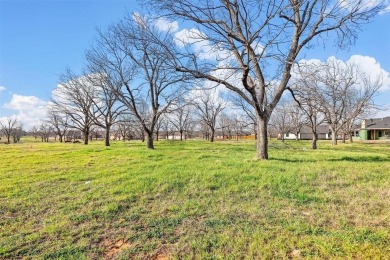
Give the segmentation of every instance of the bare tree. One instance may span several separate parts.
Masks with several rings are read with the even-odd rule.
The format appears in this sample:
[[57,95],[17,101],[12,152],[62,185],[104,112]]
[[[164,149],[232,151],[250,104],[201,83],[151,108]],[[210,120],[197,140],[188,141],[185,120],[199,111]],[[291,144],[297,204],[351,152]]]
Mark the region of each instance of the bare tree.
[[38,139],[37,138],[39,135],[39,130],[38,126],[33,126],[29,131],[29,133],[33,135],[34,139]]
[[13,118],[10,117],[6,118],[5,122],[1,122],[0,120],[0,132],[4,134],[7,139],[7,143],[10,144],[10,139],[13,134],[13,133],[16,129],[17,124],[18,122],[16,118]]
[[[146,18],[139,15],[133,15],[133,17],[128,17],[123,21],[113,26],[106,32],[99,31],[98,44],[91,50],[90,55],[94,57],[91,61],[99,66],[102,73],[120,83],[121,88],[116,91],[117,97],[135,117],[143,128],[143,132],[147,137],[147,147],[154,150],[153,139],[156,124],[160,116],[169,109],[181,93],[179,85],[182,81],[182,75],[178,74],[175,69],[168,65],[170,58],[159,42],[161,41],[166,45],[172,44],[172,40],[169,33],[157,29],[154,21],[150,21]],[[134,81],[134,75],[138,76]]]
[[257,142],[257,158],[262,159],[268,159],[267,125],[271,115],[288,85],[291,75],[292,66],[303,49],[323,36],[327,36],[334,30],[336,37],[336,43],[340,46],[349,46],[356,38],[361,25],[372,19],[376,14],[384,8],[383,3],[377,4],[367,4],[364,0],[352,1],[333,1],[329,0],[317,1],[308,0],[256,1],[232,0],[144,0],[148,5],[169,17],[184,20],[194,28],[187,30],[186,38],[182,36],[180,46],[195,46],[181,49],[182,55],[173,54],[172,58],[176,57],[176,69],[197,78],[207,79],[213,82],[223,85],[241,97],[254,108],[256,115],[258,137]]
[[[303,64],[298,67],[300,72],[298,81],[300,85],[304,85],[310,97],[315,103],[316,109],[322,112],[325,121],[327,122],[332,133],[332,144],[337,146],[337,137],[341,129],[345,128],[346,124],[352,127],[354,121],[364,110],[370,107],[372,98],[381,85],[381,79],[376,79],[373,81],[353,63],[343,62],[332,57],[324,63],[318,64]],[[299,93],[299,89],[295,92]]]
[[123,141],[130,140],[134,139],[134,135],[132,133],[131,127],[132,123],[130,118],[121,116],[121,118],[119,121],[116,125],[117,127],[116,134],[115,134],[118,139]]
[[234,134],[237,142],[244,134],[245,136],[245,131],[250,124],[249,122],[249,125],[245,119],[241,115],[234,113],[233,112],[230,116],[230,124],[231,130]]
[[15,143],[19,143],[21,139],[21,138],[24,134],[23,125],[21,124],[19,124],[15,126],[13,131],[12,132],[13,142]]
[[169,119],[171,123],[176,129],[180,134],[180,140],[183,141],[183,134],[186,139],[185,135],[187,135],[186,130],[188,129],[188,125],[190,124],[192,119],[191,114],[194,112],[191,110],[191,106],[182,101],[183,102],[177,102],[174,107],[172,112],[169,115]]
[[161,115],[157,121],[155,127],[155,131],[156,139],[154,140],[159,141],[159,135],[162,128],[163,128],[164,120],[166,120],[165,116],[163,115]]
[[299,138],[300,140],[299,135],[303,126],[307,124],[306,114],[296,102],[293,101],[288,103],[288,111],[290,115],[290,124],[289,131],[293,132],[298,142]]
[[357,83],[359,86],[352,89],[351,90],[346,98],[346,102],[347,106],[344,112],[343,119],[343,123],[341,128],[342,134],[342,140],[344,143],[347,134],[350,138],[350,142],[353,142],[352,136],[351,134],[358,118],[362,118],[363,115],[373,111],[377,109],[377,108],[373,102],[373,97],[377,92],[383,83],[383,78],[384,77],[380,76],[374,79],[370,78],[367,73],[362,71],[358,68],[354,68],[357,69],[358,79]]
[[284,136],[290,131],[291,127],[291,116],[288,104],[283,103],[283,104],[276,108],[275,111],[270,119],[269,124],[274,127],[280,138],[284,143]]
[[97,92],[96,87],[91,84],[85,75],[76,75],[68,69],[61,77],[62,83],[58,85],[52,94],[52,102],[59,111],[69,116],[69,127],[75,129],[80,130],[83,134],[84,144],[88,145],[90,130],[94,122],[92,114],[93,114],[93,106],[94,102],[93,99],[96,98]]
[[[298,81],[296,85],[294,85],[290,88],[292,96],[298,105],[301,110],[303,111],[306,116],[306,125],[311,129],[312,135],[312,149],[317,149],[317,139],[318,141],[317,128],[318,126],[323,123],[323,115],[318,104],[312,94],[311,89],[311,85],[315,83],[308,80],[303,81]],[[295,87],[298,86],[300,87]]]
[[49,142],[49,138],[50,136],[53,132],[53,128],[49,123],[43,122],[45,123],[41,123],[39,127],[39,130],[42,142]]
[[221,114],[218,121],[218,129],[220,129],[221,130],[223,139],[225,139],[225,137],[226,135],[226,138],[231,139],[232,123],[232,121],[230,117],[231,116],[224,112],[221,112]]
[[165,139],[168,139],[170,134],[174,134],[174,128],[171,122],[166,115],[165,116],[161,118],[161,128],[165,133]]
[[61,144],[64,140],[64,137],[68,129],[69,121],[69,115],[65,113],[62,113],[61,109],[57,108],[54,105],[48,108],[48,116],[47,123],[51,125],[53,129],[55,136],[55,140],[57,135]]
[[[105,146],[110,146],[110,131],[112,126],[117,123],[121,115],[124,111],[124,105],[119,103],[119,100],[117,96],[121,85],[113,79],[112,79],[106,74],[99,73],[101,70],[99,64],[95,64],[92,59],[89,66],[90,74],[88,74],[88,79],[92,85],[96,87],[96,97],[90,97],[93,103],[91,117],[94,124],[104,129],[105,131]],[[86,56],[90,58],[93,59],[93,56]]]
[[199,117],[204,123],[208,128],[209,134],[207,139],[211,142],[214,142],[216,127],[217,121],[217,117],[226,107],[226,102],[219,97],[217,93],[212,90],[210,91],[204,91],[201,93],[197,93],[197,94],[193,101],[193,104]]
[[256,113],[253,107],[241,97],[237,95],[233,97],[233,103],[238,109],[242,110],[248,119],[248,122],[252,125],[253,131],[255,135],[255,139],[257,139],[257,124]]

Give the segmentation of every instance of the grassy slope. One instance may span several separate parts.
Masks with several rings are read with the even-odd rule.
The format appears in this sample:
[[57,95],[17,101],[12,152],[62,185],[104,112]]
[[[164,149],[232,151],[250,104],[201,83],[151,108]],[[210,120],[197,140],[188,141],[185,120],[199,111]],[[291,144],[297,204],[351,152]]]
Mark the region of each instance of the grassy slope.
[[155,151],[146,150],[140,142],[114,143],[109,149],[94,141],[91,145],[28,142],[16,145],[0,145],[0,258],[32,258],[36,257],[69,259],[122,257],[149,258],[155,257],[211,259],[266,258],[284,258],[295,255],[311,258],[350,258],[385,257],[390,255],[390,145],[344,144],[334,148],[325,143],[320,143],[320,150],[310,151],[308,142],[270,142],[270,161],[254,161],[255,147],[253,142],[218,142],[214,144],[198,141],[176,142],[162,141],[157,143]]

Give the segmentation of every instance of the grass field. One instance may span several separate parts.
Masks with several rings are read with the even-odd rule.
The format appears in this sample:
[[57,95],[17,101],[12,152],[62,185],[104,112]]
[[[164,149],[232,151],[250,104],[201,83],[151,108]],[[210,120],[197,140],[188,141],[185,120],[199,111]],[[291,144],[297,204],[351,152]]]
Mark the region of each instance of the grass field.
[[270,161],[254,161],[255,145],[253,141],[237,142],[233,141],[210,143],[199,141],[174,142],[166,141],[156,142],[156,150],[147,150],[141,142],[115,142],[107,149],[102,142],[93,142],[87,146],[79,144],[41,143],[28,140],[21,144],[0,145],[0,259],[30,258],[51,259],[121,259],[136,258],[159,259],[263,259],[301,257],[311,259],[337,258],[374,259],[388,259],[390,253],[390,144],[341,144],[333,148],[326,142],[321,142],[317,151],[311,151],[308,141],[290,142],[270,141]]

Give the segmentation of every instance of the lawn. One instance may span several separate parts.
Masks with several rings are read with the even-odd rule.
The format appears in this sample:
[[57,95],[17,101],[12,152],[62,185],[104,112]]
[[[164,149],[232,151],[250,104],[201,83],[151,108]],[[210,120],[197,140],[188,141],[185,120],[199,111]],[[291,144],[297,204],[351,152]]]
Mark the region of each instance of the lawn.
[[369,258],[386,259],[390,253],[390,144],[343,144],[333,147],[327,142],[320,142],[318,151],[309,150],[310,142],[300,141],[283,142],[274,140],[270,142],[270,161],[254,161],[255,147],[254,141],[220,141],[212,144],[204,141],[156,141],[156,150],[147,150],[141,142],[115,142],[107,149],[102,142],[93,142],[87,146],[80,144],[41,143],[28,139],[22,144],[0,145],[0,259],[30,258],[53,259],[122,259],[135,258],[158,259],[266,259],[300,257],[309,259],[340,258],[364,259]]

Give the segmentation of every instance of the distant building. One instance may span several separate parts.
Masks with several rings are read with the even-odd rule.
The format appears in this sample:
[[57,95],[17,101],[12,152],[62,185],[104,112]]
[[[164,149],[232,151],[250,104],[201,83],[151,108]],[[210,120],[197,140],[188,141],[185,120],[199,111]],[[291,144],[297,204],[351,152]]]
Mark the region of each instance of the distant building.
[[[289,132],[283,134],[284,139],[287,140],[311,140],[313,137],[313,135],[310,127],[306,126],[303,126],[298,134],[298,138],[295,133],[291,132],[293,131],[287,131]],[[328,125],[318,125],[316,131],[317,129],[317,136],[318,140],[327,140],[331,139],[331,132]],[[281,133],[280,135],[279,133],[278,138],[278,139],[282,139]]]
[[360,138],[362,140],[379,140],[390,139],[390,117],[386,117],[382,118],[378,118],[368,119],[362,120],[361,124],[361,128],[359,132]]

